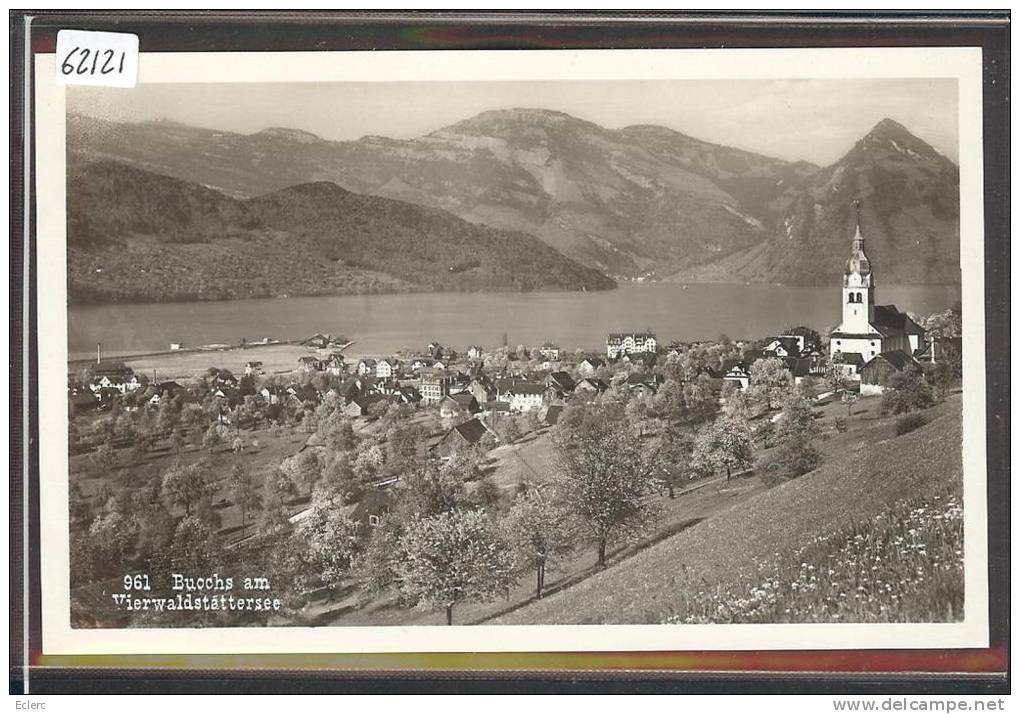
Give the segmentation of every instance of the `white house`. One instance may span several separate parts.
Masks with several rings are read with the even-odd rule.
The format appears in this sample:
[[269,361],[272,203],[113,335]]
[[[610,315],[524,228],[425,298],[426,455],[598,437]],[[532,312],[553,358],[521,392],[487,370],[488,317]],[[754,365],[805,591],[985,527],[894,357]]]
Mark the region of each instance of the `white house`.
[[639,333],[612,333],[608,336],[606,346],[608,359],[616,359],[625,355],[633,354],[648,353],[654,354],[657,350],[657,343],[655,335],[649,331]]

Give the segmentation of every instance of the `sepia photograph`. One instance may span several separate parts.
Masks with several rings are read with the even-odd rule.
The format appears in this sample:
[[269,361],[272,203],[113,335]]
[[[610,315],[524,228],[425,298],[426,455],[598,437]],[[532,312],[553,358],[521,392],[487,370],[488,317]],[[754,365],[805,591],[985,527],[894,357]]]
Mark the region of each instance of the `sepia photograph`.
[[981,304],[964,311],[967,279],[981,286],[980,233],[967,244],[961,202],[981,204],[980,187],[962,181],[971,124],[957,76],[857,76],[847,63],[845,76],[449,79],[379,81],[280,79],[142,81],[132,89],[68,86],[61,121],[66,271],[55,273],[66,301],[66,522],[52,528],[66,543],[67,616],[71,631],[312,628],[345,637],[342,630],[512,626],[654,625],[679,637],[694,626],[783,625],[961,624],[985,602],[964,576],[984,569],[982,544],[965,541],[984,524],[983,490],[965,491],[964,404],[983,404],[983,392],[965,393],[965,365],[983,359]]

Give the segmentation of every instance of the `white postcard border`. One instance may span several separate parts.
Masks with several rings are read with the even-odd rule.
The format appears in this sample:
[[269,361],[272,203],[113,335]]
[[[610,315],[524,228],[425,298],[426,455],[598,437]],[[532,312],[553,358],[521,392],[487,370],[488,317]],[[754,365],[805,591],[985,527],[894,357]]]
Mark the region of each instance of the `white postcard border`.
[[36,151],[40,497],[43,654],[174,654],[620,651],[866,649],[988,647],[987,511],[985,442],[983,173],[981,49],[958,48],[847,48],[789,49],[215,53],[142,53],[138,84],[196,82],[617,80],[651,79],[956,78],[959,90],[961,287],[965,344],[963,420],[965,531],[965,617],[961,623],[899,624],[474,626],[71,629],[70,618],[67,400],[65,382],[67,363],[66,182],[65,87],[55,82],[54,54],[35,55],[35,147]]

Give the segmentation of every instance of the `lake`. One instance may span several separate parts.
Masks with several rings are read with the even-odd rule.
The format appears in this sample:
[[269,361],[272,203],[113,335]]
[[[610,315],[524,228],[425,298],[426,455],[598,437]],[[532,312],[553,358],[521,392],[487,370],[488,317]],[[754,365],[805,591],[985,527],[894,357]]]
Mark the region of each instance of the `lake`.
[[[252,341],[266,336],[281,340],[302,338],[318,332],[346,335],[358,342],[351,351],[361,354],[391,354],[402,348],[420,349],[433,340],[460,350],[471,344],[499,346],[505,333],[509,344],[534,346],[550,339],[565,348],[604,349],[606,333],[652,329],[663,345],[670,341],[714,338],[724,333],[734,338],[767,336],[792,325],[806,325],[822,331],[840,320],[840,287],[795,287],[772,285],[646,283],[625,283],[615,290],[584,293],[556,292],[512,293],[439,293],[269,299],[204,302],[104,305],[72,308],[69,312],[69,351],[72,359],[92,356],[99,341],[108,355],[166,350],[171,342],[182,342],[185,346]],[[902,310],[922,314],[945,309],[960,299],[960,286],[911,286],[879,286],[876,291],[878,304],[894,304]]]

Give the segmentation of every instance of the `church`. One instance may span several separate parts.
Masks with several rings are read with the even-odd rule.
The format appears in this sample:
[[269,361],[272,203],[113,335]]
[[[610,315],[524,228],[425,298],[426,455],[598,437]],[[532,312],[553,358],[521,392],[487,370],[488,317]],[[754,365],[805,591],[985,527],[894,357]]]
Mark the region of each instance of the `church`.
[[872,265],[865,253],[860,224],[859,202],[855,201],[857,212],[856,230],[851,245],[851,252],[844,269],[842,294],[842,322],[830,336],[830,357],[834,363],[843,364],[850,374],[857,376],[862,366],[880,354],[900,351],[911,357],[925,346],[924,330],[905,313],[899,311],[895,305],[875,305],[875,278]]

